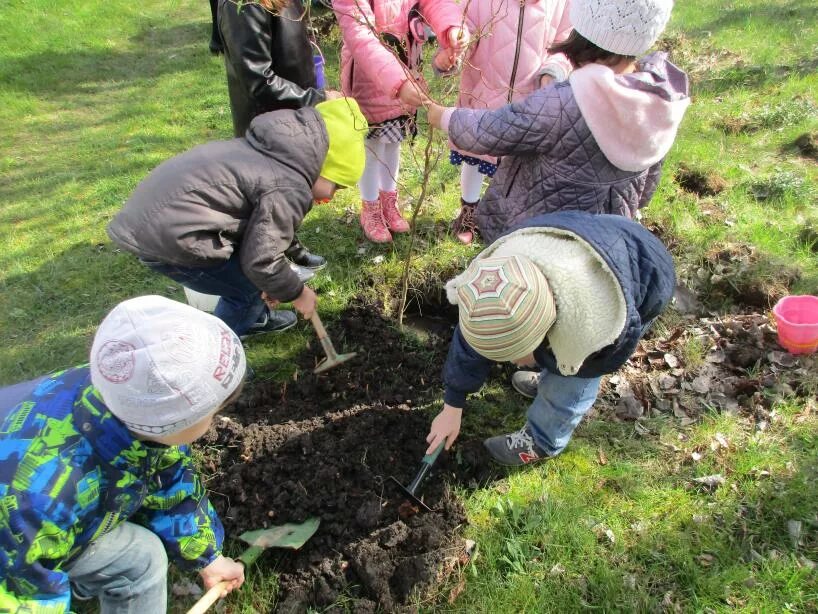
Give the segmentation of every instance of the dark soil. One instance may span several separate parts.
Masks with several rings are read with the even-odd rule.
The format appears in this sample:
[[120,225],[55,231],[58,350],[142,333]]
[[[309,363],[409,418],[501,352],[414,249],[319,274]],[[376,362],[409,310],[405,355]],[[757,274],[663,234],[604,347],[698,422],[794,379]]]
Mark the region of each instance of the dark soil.
[[804,133],[797,138],[794,142],[794,145],[798,150],[802,156],[818,161],[818,133]]
[[690,168],[684,165],[680,165],[675,174],[675,180],[685,191],[694,193],[700,196],[713,196],[722,192],[728,185],[726,180],[717,174],[712,172],[705,172]]
[[800,279],[801,273],[797,268],[774,261],[748,244],[738,242],[724,244],[714,248],[705,255],[706,261],[703,266],[692,275],[691,287],[705,302],[719,309],[726,303],[744,307],[767,309],[772,307],[781,297],[791,293],[791,288]]
[[460,528],[467,522],[461,504],[450,494],[448,484],[483,482],[491,473],[479,442],[458,441],[458,462],[444,451],[422,489],[423,499],[435,512],[421,512],[408,504],[388,478],[392,474],[405,485],[411,481],[424,454],[431,414],[417,409],[431,394],[441,394],[440,372],[450,338],[430,333],[422,347],[415,337],[401,335],[374,309],[355,304],[327,328],[339,351],[358,351],[358,358],[316,377],[311,371],[320,356],[318,344],[298,359],[296,378],[285,384],[258,381],[217,423],[202,442],[205,472],[211,476],[212,499],[223,519],[228,535],[235,537],[245,530],[320,517],[320,529],[299,552],[277,554],[282,594],[270,611],[301,612],[310,607],[326,607],[345,594],[353,611],[398,610],[409,602],[414,591],[420,594],[442,581],[441,573],[464,551]]

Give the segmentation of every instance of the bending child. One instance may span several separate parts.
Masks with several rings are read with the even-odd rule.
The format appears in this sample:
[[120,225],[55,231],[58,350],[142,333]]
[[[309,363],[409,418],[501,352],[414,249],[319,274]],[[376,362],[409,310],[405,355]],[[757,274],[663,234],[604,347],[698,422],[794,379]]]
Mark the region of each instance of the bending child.
[[409,227],[398,206],[397,184],[400,162],[400,144],[413,130],[416,111],[425,99],[425,93],[417,80],[421,46],[425,38],[424,19],[436,32],[442,48],[460,53],[468,43],[468,31],[462,27],[463,18],[457,5],[451,0],[395,0],[334,0],[333,6],[342,34],[341,77],[343,94],[356,98],[371,127],[366,142],[366,167],[359,185],[362,201],[360,221],[364,234],[368,240],[378,243],[392,242],[392,232],[407,232]]
[[229,593],[244,582],[243,565],[221,554],[224,530],[197,474],[187,445],[205,434],[218,411],[233,402],[240,394],[246,366],[242,342],[218,318],[160,296],[145,296],[123,302],[113,309],[98,327],[91,351],[89,364],[0,389],[0,492],[5,518],[0,522],[1,612],[70,612],[72,593],[83,598],[99,597],[102,612],[166,612],[168,557],[185,569],[198,570],[207,589],[226,579]]
[[687,75],[667,60],[665,53],[657,52],[637,60],[658,39],[670,16],[673,0],[572,0],[569,17],[574,30],[567,39],[551,48],[551,53],[564,54],[575,67],[568,80],[538,90],[522,100],[495,110],[465,109],[445,109],[432,103],[429,107],[429,122],[447,131],[453,145],[474,155],[502,156],[502,161],[476,211],[477,227],[486,242],[491,242],[523,220],[544,213],[570,209],[632,217],[649,202],[658,184],[662,161],[672,144],[689,101]]
[[285,253],[313,202],[329,202],[337,189],[355,185],[364,168],[364,137],[368,126],[354,99],[340,98],[296,110],[281,110],[263,114],[253,119],[245,137],[204,144],[162,163],[143,181],[108,227],[109,237],[122,248],[136,254],[146,266],[195,291],[221,296],[214,311],[239,337],[290,328],[297,321],[293,312],[272,310],[281,302],[289,302],[307,319],[316,308],[317,297],[290,267]]
[[443,371],[445,390],[443,410],[434,418],[428,438],[430,453],[445,440],[447,450],[458,437],[466,395],[481,388],[494,362],[512,362],[520,366],[539,366],[542,370],[526,422],[518,431],[485,439],[484,445],[495,460],[503,465],[521,465],[556,456],[565,448],[578,424],[596,400],[602,375],[615,372],[632,354],[642,336],[672,298],[675,280],[672,258],[660,241],[641,225],[623,217],[568,211],[534,217],[495,241],[470,264],[467,270],[446,285],[449,301],[459,304],[459,319]]

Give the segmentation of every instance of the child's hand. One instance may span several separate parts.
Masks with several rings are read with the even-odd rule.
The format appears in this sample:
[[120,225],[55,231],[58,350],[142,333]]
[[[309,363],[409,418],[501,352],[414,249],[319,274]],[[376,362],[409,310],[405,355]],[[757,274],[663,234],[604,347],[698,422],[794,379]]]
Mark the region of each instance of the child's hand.
[[444,49],[440,48],[436,53],[432,61],[434,68],[441,73],[446,73],[454,67],[456,63],[456,58],[450,49]]
[[442,129],[442,116],[445,108],[433,102],[432,102],[427,105],[427,115],[430,125],[437,129]]
[[244,565],[229,558],[221,555],[206,567],[199,571],[201,577],[205,587],[208,590],[223,580],[229,583],[222,594],[223,597],[233,590],[237,589],[244,583]]
[[429,100],[428,97],[419,84],[414,79],[410,78],[403,83],[398,92],[398,97],[403,104],[409,107],[417,108]]
[[334,90],[325,90],[325,99],[328,101],[336,99],[342,98],[345,96],[342,92]]
[[317,296],[313,290],[306,286],[303,286],[302,292],[295,300],[291,301],[294,308],[306,319],[310,319],[317,308]]
[[269,296],[266,292],[262,292],[261,297],[270,310],[275,310],[280,305],[280,301]]
[[430,444],[425,454],[431,454],[446,439],[445,449],[449,450],[459,434],[461,424],[462,412],[462,408],[456,408],[444,403],[444,409],[433,419],[430,431],[425,440]]
[[470,41],[470,33],[467,28],[453,27],[448,30],[449,45],[452,49],[459,54],[463,52],[467,48]]

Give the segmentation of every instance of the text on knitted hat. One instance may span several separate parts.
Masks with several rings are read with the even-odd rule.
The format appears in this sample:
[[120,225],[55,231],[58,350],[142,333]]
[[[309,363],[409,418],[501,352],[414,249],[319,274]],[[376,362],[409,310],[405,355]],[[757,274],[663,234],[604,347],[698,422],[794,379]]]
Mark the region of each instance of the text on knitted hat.
[[178,432],[199,421],[220,407],[238,387],[244,376],[246,362],[242,345],[236,335],[219,319],[186,305],[158,296],[144,296],[119,303],[99,325],[90,355],[92,383],[98,390],[110,411],[135,432],[150,435],[166,435]]

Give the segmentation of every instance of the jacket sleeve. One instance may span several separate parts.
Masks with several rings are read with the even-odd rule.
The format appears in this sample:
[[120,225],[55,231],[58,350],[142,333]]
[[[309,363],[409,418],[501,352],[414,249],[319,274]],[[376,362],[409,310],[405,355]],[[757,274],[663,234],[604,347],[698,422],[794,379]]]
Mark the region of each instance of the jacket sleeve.
[[[549,29],[549,33],[553,32],[555,37],[550,41],[546,41],[549,47],[555,44],[560,43],[566,40],[573,29],[569,16],[570,0],[562,0],[559,4],[561,8],[561,12],[555,12],[553,21]],[[556,81],[566,81],[573,68],[572,64],[562,52],[561,54],[547,55],[541,70],[541,74],[548,74],[553,75]]]
[[162,540],[170,557],[184,568],[197,570],[209,565],[221,552],[224,536],[223,526],[215,510],[207,497],[204,487],[194,468],[187,445],[169,449],[161,461],[163,465],[154,477],[156,486],[145,499],[135,519],[153,532]]
[[560,127],[562,103],[559,91],[562,87],[550,86],[536,91],[523,100],[505,106],[495,110],[481,110],[458,108],[452,113],[448,126],[448,134],[453,144],[459,149],[481,155],[503,156],[512,154],[519,155],[547,152],[558,143],[561,133]]
[[[0,524],[0,612],[41,612],[45,614],[61,614],[69,611],[71,596],[69,577],[65,571],[50,569],[54,561],[66,558],[75,543],[73,530],[59,525],[37,511],[43,508],[32,501],[23,501],[13,512],[13,518]],[[45,495],[33,495],[42,497],[46,499]],[[40,561],[47,561],[46,566]]]
[[652,198],[657,188],[661,178],[661,172],[663,161],[659,161],[653,165],[648,170],[644,188],[641,194],[638,205],[638,209],[640,209],[647,206]]
[[262,108],[278,108],[282,106],[297,108],[315,105],[325,100],[325,93],[315,88],[303,88],[273,72],[271,55],[272,37],[268,23],[270,15],[264,8],[255,3],[245,3],[237,5],[229,1],[221,6],[219,18],[225,33],[223,37],[228,53],[228,60],[232,63],[248,89],[249,94]]
[[291,243],[298,227],[311,206],[312,196],[303,190],[279,186],[261,197],[249,221],[240,246],[240,260],[243,272],[260,290],[265,292],[272,298],[285,302],[291,301],[299,296],[303,288],[303,284],[296,273],[291,269],[285,255],[285,251]]
[[459,6],[450,0],[420,0],[419,3],[421,16],[431,27],[437,36],[438,42],[444,49],[449,47],[448,34],[449,29],[453,27],[466,27],[466,22],[462,10]]
[[494,362],[477,353],[466,341],[461,334],[459,324],[455,329],[443,370],[444,394],[444,402],[449,405],[460,408],[464,407],[467,394],[478,391],[488,377],[491,368]]
[[397,97],[397,92],[408,77],[406,68],[389,48],[382,44],[375,30],[375,17],[368,0],[333,0],[332,5],[340,27],[344,44],[349,51],[355,64],[355,70],[362,70],[371,81],[383,84],[382,92],[392,97]]

